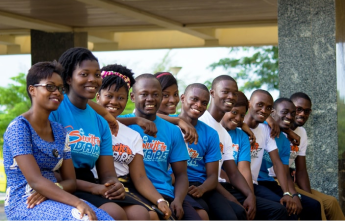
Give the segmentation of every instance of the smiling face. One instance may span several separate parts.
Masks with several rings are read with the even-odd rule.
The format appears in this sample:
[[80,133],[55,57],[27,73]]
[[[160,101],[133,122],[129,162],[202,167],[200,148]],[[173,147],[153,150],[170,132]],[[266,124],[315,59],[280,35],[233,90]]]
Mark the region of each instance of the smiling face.
[[238,127],[241,127],[243,123],[244,118],[246,113],[246,107],[244,106],[240,106],[238,107],[233,107],[231,111],[225,114],[221,122],[221,123],[225,129],[230,130],[235,130],[237,126]]
[[186,94],[181,95],[182,108],[183,114],[186,114],[189,118],[193,119],[197,119],[204,114],[205,111],[209,102],[209,92],[205,90],[196,87],[189,89]]
[[97,95],[97,103],[99,104],[108,110],[108,112],[112,114],[115,118],[123,112],[126,106],[128,98],[128,92],[126,87],[125,86],[121,87],[118,91],[115,91],[116,84],[114,84],[108,88],[102,89]]
[[225,112],[229,112],[233,107],[235,104],[237,100],[237,96],[238,88],[237,84],[235,81],[227,80],[222,80],[215,85],[215,88],[210,91],[211,95],[214,100],[214,104],[217,108],[218,109],[225,113]]
[[294,123],[294,119],[296,114],[296,108],[294,104],[290,102],[286,101],[283,101],[277,105],[276,109],[272,112],[272,116],[274,119],[278,124],[280,128],[284,129],[288,129]]
[[154,120],[157,112],[162,100],[162,95],[161,86],[159,82],[156,78],[139,78],[141,79],[137,80],[134,86],[135,88],[131,94],[131,100],[135,103],[136,115],[147,119]]
[[95,96],[102,82],[99,65],[97,61],[95,60],[84,60],[76,67],[72,74],[72,77],[67,80],[67,82],[69,85],[69,90],[68,94],[72,93],[78,97],[85,99],[93,99]]
[[294,105],[296,106],[296,110],[295,123],[297,126],[303,126],[307,121],[311,113],[312,109],[311,110],[312,105],[310,101],[306,99],[302,98],[297,98],[293,100]]
[[258,92],[253,95],[252,96],[249,102],[249,108],[248,113],[255,121],[259,123],[263,123],[271,113],[272,111],[273,105],[273,101],[272,97],[265,93],[259,92]]
[[[31,85],[29,88],[29,94],[30,92],[32,98],[33,104],[38,105],[47,110],[52,111],[57,110],[59,106],[63,99],[63,94],[57,89],[53,92],[48,91],[45,86],[41,86],[35,87]],[[61,76],[56,73],[53,73],[51,77],[46,79],[42,79],[38,84],[50,84],[60,87],[58,86],[63,87],[63,81],[61,77]]]
[[175,84],[168,87],[162,92],[163,96],[163,97],[158,113],[160,113],[166,115],[172,114],[176,113],[176,108],[179,102],[180,101],[179,96],[178,86]]

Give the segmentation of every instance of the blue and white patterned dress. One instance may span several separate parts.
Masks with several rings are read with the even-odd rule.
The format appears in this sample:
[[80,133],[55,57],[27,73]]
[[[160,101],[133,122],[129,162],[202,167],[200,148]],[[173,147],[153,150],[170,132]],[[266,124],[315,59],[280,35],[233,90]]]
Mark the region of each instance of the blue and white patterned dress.
[[[28,197],[35,192],[28,184],[15,159],[16,156],[30,154],[34,156],[43,176],[55,183],[56,179],[53,172],[59,169],[63,161],[71,158],[71,153],[63,126],[55,122],[50,122],[54,136],[54,142],[49,142],[41,139],[29,123],[23,116],[19,116],[10,123],[4,135],[4,144],[3,148],[4,164],[8,185],[6,193],[5,208],[5,212],[8,219],[13,220],[79,220],[80,215],[77,209],[69,205],[51,200],[47,200],[31,209],[27,208],[26,202]],[[95,211],[96,215],[99,220],[111,220],[112,218],[104,211],[95,207],[89,203],[87,204]],[[87,220],[87,216],[83,216],[83,220]]]

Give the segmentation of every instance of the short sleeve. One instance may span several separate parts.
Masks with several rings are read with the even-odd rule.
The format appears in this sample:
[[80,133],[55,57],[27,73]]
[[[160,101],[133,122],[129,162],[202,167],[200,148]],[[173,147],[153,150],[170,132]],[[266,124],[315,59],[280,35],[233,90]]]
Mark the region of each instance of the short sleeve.
[[[100,127],[102,131],[101,132],[101,137],[100,152],[100,156],[111,156],[113,155],[112,144],[112,139],[110,129],[108,125],[104,119],[102,118],[100,118],[101,123]],[[100,117],[99,115],[98,117]]]
[[208,130],[208,132],[207,136],[210,138],[208,144],[208,151],[206,152],[205,159],[205,163],[213,162],[218,161],[222,159],[222,155],[219,146],[219,137],[216,131],[210,128],[210,130]]
[[143,141],[139,134],[135,131],[132,132],[135,132],[136,135],[134,140],[133,143],[134,154],[139,154],[143,156],[144,156],[143,149]]
[[289,165],[290,153],[290,143],[288,139],[281,133],[280,136],[282,137],[279,139],[284,139],[283,145],[282,147],[282,151],[281,149],[279,153],[282,163],[285,165]]
[[169,157],[169,163],[172,163],[180,161],[189,160],[190,157],[189,156],[187,148],[181,133],[178,127],[174,126],[172,128],[171,141],[172,139],[172,146],[171,153]]
[[64,133],[66,138],[65,140],[63,154],[63,158],[64,160],[71,159],[71,149],[69,140],[69,136],[65,131]]
[[266,132],[265,136],[266,138],[266,143],[265,147],[264,147],[267,152],[270,152],[276,149],[277,149],[277,145],[275,140],[270,137],[270,129],[268,125],[264,125],[266,126],[265,130],[266,129],[265,133]]
[[6,131],[4,135],[4,143],[6,143],[9,148],[13,158],[20,155],[24,155],[33,154],[32,145],[32,137],[29,124],[22,119],[15,119],[15,120],[11,122]]
[[300,127],[301,131],[300,135],[299,133],[300,139],[300,144],[299,149],[298,156],[306,156],[307,144],[307,135],[306,130],[302,127]]
[[228,134],[225,130],[226,134],[224,134],[225,138],[225,143],[223,147],[223,155],[222,157],[224,161],[227,160],[234,160],[233,154],[233,150],[232,146],[233,146],[232,140],[229,134]]
[[241,136],[239,146],[238,158],[238,162],[245,161],[251,162],[251,148],[248,135],[244,132],[240,130]]

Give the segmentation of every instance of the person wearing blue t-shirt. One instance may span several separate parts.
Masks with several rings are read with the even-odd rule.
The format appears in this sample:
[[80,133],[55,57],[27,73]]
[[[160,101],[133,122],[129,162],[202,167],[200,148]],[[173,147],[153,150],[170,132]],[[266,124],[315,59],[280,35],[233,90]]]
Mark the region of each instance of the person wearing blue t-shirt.
[[[295,189],[295,187],[289,171],[290,143],[288,139],[285,134],[281,133],[279,138],[275,138],[279,152],[279,156],[281,160],[284,165],[285,171],[287,178],[289,191],[291,192],[293,199],[297,206],[297,213],[301,220],[321,220],[321,206],[318,201],[303,195],[299,194]],[[278,98],[274,103],[273,110],[271,116],[278,124],[281,129],[282,130],[290,128],[290,127],[294,120],[296,113],[296,107],[290,99],[286,98]],[[271,190],[277,195],[276,199],[271,199],[277,201],[283,194],[283,190],[273,178],[269,176],[269,170],[273,171],[272,166],[271,160],[268,154],[266,155],[264,154],[262,165],[260,169],[258,181],[259,185],[264,186]],[[274,196],[271,195],[267,197]]]
[[[130,198],[125,196],[125,189],[117,177],[114,166],[111,133],[107,122],[88,105],[88,100],[94,98],[102,82],[101,74],[97,58],[88,50],[84,48],[71,48],[62,54],[59,61],[64,68],[62,75],[64,85],[66,93],[60,106],[56,111],[52,112],[49,118],[53,121],[59,122],[66,128],[70,141],[72,159],[75,169],[77,181],[77,190],[74,195],[91,203],[97,207],[104,210],[115,219],[121,220],[126,219],[149,219],[149,215],[147,210],[143,206],[139,205]],[[97,169],[99,182],[97,183],[91,170],[94,166]],[[141,213],[141,216],[136,215]]]
[[[135,113],[123,116],[128,117],[138,116],[153,121],[156,125],[158,131],[155,138],[146,134],[143,129],[137,125],[132,125],[128,126],[140,134],[143,140],[144,163],[147,176],[160,194],[163,196],[167,203],[170,203],[170,207],[177,219],[200,220],[201,218],[192,206],[184,200],[188,189],[187,162],[189,155],[181,133],[178,127],[164,120],[156,115],[162,100],[162,90],[159,82],[152,74],[143,74],[135,78],[136,82],[133,87],[133,91],[131,94],[131,99],[135,104]],[[170,164],[176,179],[174,188],[172,185],[170,176],[168,173],[168,165]]]

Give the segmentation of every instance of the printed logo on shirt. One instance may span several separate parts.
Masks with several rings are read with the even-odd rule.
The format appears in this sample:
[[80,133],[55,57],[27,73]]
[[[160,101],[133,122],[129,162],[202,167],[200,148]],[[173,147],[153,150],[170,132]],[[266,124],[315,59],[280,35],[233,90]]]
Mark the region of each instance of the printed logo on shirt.
[[116,143],[118,144],[112,145],[114,161],[118,162],[124,164],[122,163],[128,164],[133,160],[134,156],[133,152],[132,151],[128,146],[121,143]]
[[201,158],[203,157],[199,157],[199,153],[195,150],[191,148],[188,148],[188,151],[190,158],[187,162],[187,165],[190,166],[198,166],[198,161],[203,159]]
[[220,141],[220,149],[222,154],[224,154],[223,149],[224,151],[224,146]]
[[234,144],[234,142],[232,146],[233,150],[233,158],[236,159],[237,159],[238,156],[239,146],[238,144]]
[[169,150],[167,150],[167,147],[165,143],[158,140],[153,140],[150,142],[148,142],[148,138],[149,137],[145,136],[143,138],[143,144],[144,160],[149,161],[166,161],[169,153]]
[[295,159],[298,155],[299,151],[299,147],[295,145],[291,144],[290,147],[291,147],[290,152],[290,159]]
[[258,154],[262,148],[259,148],[259,144],[257,143],[255,143],[254,146],[251,146],[251,157],[254,158],[258,158]]
[[69,130],[69,134],[68,132],[70,142],[69,143],[72,151],[75,152],[86,155],[89,155],[98,158],[100,150],[100,138],[92,134],[85,134],[82,128],[78,130],[73,130],[73,126],[67,126],[66,129]]

